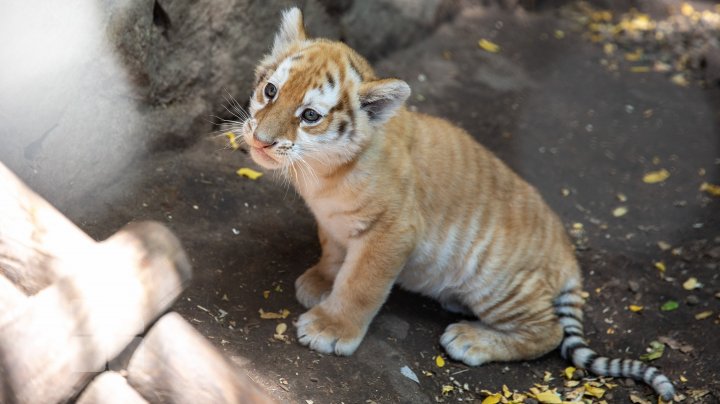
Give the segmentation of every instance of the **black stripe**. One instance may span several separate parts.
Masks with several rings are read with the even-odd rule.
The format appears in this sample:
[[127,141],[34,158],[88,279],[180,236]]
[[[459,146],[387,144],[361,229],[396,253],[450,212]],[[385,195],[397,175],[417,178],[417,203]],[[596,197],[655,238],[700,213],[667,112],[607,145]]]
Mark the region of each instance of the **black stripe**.
[[622,360],[618,358],[616,358],[611,360],[609,368],[610,374],[610,376],[617,377],[621,376],[622,375],[621,368],[621,364]]
[[327,80],[331,87],[335,88],[335,81],[330,72],[327,72],[326,75]]
[[344,121],[344,120],[339,124],[337,132],[338,133],[338,137],[341,137],[345,135],[345,132],[347,128],[347,121]]
[[568,346],[563,345],[561,349],[564,353],[565,358],[570,358],[572,359],[574,351],[579,348],[587,347],[587,344],[583,342],[576,342]]
[[622,362],[622,367],[621,371],[623,376],[627,377],[631,375],[632,365],[633,360],[628,359],[624,359]]
[[565,329],[564,331],[565,337],[574,336],[576,336],[583,337],[584,335],[581,331]]
[[654,367],[650,367],[645,370],[645,371],[643,375],[643,380],[649,383],[652,383],[652,381],[659,373],[658,369]]
[[582,323],[582,319],[578,317],[571,313],[567,313],[563,312],[564,313],[557,313],[555,314],[559,317],[565,317],[574,319],[581,323]]
[[590,368],[593,363],[599,356],[597,353],[593,352],[585,359],[585,361],[581,364],[584,369],[590,369]]
[[352,58],[348,57],[348,61],[350,66],[350,69],[354,71],[361,79],[363,82],[365,78],[364,77],[360,72],[360,71],[357,66],[353,61]]

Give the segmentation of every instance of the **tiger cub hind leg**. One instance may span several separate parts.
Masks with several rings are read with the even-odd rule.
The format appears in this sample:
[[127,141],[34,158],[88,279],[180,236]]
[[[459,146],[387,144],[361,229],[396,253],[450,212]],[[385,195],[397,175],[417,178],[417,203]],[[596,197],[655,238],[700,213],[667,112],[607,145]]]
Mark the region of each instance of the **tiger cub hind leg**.
[[530,319],[521,325],[510,327],[498,327],[478,321],[463,321],[449,325],[441,337],[440,342],[450,357],[471,366],[476,366],[491,362],[526,360],[539,357],[555,349],[561,342],[563,335],[563,329],[551,313],[543,313]]

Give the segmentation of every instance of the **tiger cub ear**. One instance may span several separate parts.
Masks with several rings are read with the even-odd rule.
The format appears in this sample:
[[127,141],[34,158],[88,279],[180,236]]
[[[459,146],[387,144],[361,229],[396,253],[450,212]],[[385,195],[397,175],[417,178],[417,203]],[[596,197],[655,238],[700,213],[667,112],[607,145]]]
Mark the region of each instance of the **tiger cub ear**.
[[272,54],[275,55],[285,51],[288,47],[294,43],[305,40],[307,37],[304,27],[302,12],[296,6],[282,12],[282,21],[279,29],[275,36],[272,50]]
[[382,79],[373,81],[362,83],[359,89],[359,93],[360,106],[368,115],[371,124],[378,125],[383,123],[393,116],[396,111],[406,100],[409,96],[411,92],[409,85],[404,81],[397,79]]

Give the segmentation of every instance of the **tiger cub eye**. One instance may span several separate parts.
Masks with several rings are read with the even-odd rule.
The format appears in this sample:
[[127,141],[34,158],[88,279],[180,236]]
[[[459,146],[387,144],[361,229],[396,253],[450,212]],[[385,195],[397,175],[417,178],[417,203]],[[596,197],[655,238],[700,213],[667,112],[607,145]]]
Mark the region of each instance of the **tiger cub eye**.
[[267,84],[264,89],[264,93],[267,98],[269,99],[273,99],[277,93],[277,89],[275,85],[271,83],[267,83]]

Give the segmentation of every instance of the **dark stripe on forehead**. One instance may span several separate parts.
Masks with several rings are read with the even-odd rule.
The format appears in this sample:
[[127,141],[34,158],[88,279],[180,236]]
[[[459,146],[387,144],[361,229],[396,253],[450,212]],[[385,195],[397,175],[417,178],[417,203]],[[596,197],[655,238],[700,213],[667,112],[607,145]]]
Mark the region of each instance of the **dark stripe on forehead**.
[[330,71],[326,72],[326,77],[327,81],[330,85],[330,86],[334,88],[335,86],[335,81],[331,73],[329,72]]
[[350,69],[356,73],[358,77],[360,77],[363,82],[365,78],[362,73],[361,73],[359,69],[352,59],[352,57],[348,56],[348,62]]
[[337,132],[338,133],[338,137],[341,137],[345,135],[345,130],[346,132],[348,122],[344,120],[342,120],[339,124]]

